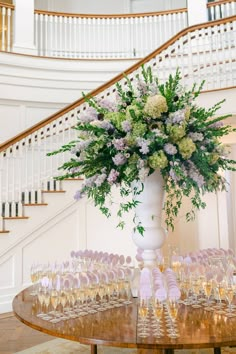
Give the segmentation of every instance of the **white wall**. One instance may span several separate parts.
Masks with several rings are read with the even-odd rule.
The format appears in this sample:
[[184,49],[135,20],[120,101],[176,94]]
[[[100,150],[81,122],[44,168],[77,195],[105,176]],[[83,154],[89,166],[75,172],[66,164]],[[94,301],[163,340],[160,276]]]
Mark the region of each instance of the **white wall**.
[[102,14],[117,13],[127,13],[129,9],[129,0],[121,0],[117,1],[103,0],[96,1],[92,0],[66,0],[68,1],[60,0],[45,0],[43,1],[39,0],[35,0],[35,8],[44,10],[53,11],[63,12],[78,13]]
[[60,0],[35,0],[35,8],[45,10],[51,11],[68,12],[74,13],[111,14],[128,13],[130,12],[134,13],[160,11],[178,8],[186,7],[186,0],[157,0],[159,1],[151,0],[118,0],[120,1],[102,0],[97,1],[91,0],[66,0],[68,1]]

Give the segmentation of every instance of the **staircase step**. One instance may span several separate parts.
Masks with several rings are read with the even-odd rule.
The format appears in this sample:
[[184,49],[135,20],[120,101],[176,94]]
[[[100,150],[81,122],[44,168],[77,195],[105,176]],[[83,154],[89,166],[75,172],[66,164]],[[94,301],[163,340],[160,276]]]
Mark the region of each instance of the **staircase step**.
[[11,217],[3,217],[4,220],[22,220],[29,219],[29,217],[25,216],[17,217],[19,216],[13,217],[9,216]]
[[23,204],[24,208],[26,206],[46,206],[49,204],[47,203],[35,203],[33,204],[29,203],[27,204]]
[[53,190],[54,191],[46,190],[42,190],[42,193],[66,193],[66,191],[64,190],[57,190],[59,191]]

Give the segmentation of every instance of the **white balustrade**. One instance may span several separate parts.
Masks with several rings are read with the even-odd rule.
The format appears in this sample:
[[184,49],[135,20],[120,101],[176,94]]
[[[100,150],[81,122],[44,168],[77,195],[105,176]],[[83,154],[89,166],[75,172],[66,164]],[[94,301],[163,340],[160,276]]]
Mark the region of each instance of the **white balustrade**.
[[70,16],[65,14],[52,14],[44,12],[35,12],[35,31],[37,40],[36,45],[39,55],[45,55],[57,57],[80,58],[123,58],[142,57],[153,51],[179,31],[187,26],[187,8],[163,13],[155,13],[144,15],[117,17],[106,16],[92,17],[82,17],[74,15]]

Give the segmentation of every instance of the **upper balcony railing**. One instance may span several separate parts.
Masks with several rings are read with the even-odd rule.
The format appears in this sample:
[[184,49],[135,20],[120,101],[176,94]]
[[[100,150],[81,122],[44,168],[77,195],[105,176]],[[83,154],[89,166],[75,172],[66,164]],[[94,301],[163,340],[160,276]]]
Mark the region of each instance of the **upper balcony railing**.
[[55,57],[76,58],[124,58],[143,57],[154,50],[181,30],[187,27],[187,8],[155,13],[116,15],[81,15],[57,13],[53,13],[41,11],[35,11],[35,41],[38,55]]

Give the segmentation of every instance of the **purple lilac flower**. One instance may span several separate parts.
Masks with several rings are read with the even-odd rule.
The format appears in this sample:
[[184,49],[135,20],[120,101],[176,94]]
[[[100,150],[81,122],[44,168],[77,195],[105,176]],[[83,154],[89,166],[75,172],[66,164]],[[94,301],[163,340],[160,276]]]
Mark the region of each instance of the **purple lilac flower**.
[[193,179],[197,184],[199,188],[203,186],[205,181],[204,182],[204,178],[197,169],[193,162],[190,160],[187,161],[189,166],[188,173],[189,177]]
[[86,179],[84,183],[85,186],[88,187],[92,187],[95,183],[95,181],[97,177],[97,175],[95,175],[91,177]]
[[150,142],[147,140],[143,138],[137,138],[136,140],[137,144],[140,148],[140,152],[143,154],[147,154],[149,152],[149,148]]
[[92,139],[88,139],[90,140],[83,140],[78,143],[77,144],[74,148],[71,149],[71,151],[74,155],[75,154],[78,152],[85,150],[89,145],[92,141]]
[[121,125],[124,132],[130,132],[132,129],[131,123],[127,120],[123,121]]
[[177,149],[174,145],[170,143],[166,143],[164,146],[164,148],[163,148],[166,153],[170,155],[175,155],[177,153]]
[[113,168],[110,172],[108,177],[107,180],[109,184],[114,184],[116,182],[118,175],[119,177],[119,172],[114,169]]
[[127,160],[125,156],[121,153],[117,153],[112,159],[115,165],[118,166],[125,164]]
[[176,182],[180,180],[180,179],[176,174],[173,168],[171,168],[169,172],[170,177],[175,181],[176,181]]
[[201,141],[205,138],[204,137],[202,133],[193,132],[190,132],[188,135],[188,137],[189,137],[191,138],[193,142],[197,141]]
[[112,142],[114,146],[117,149],[115,150],[121,151],[125,149],[126,145],[126,140],[123,138],[119,139],[114,139]]
[[106,130],[114,130],[114,126],[109,122],[104,120],[104,121],[101,122],[100,127]]
[[137,88],[139,92],[139,94],[141,97],[147,94],[148,92],[148,85],[143,81],[139,79],[137,83]]
[[195,169],[190,169],[188,173],[190,178],[192,178],[197,184],[199,188],[203,186],[204,184],[204,177]]
[[185,110],[180,110],[172,113],[170,113],[169,117],[174,124],[177,123],[177,124],[182,123],[185,119]]
[[213,123],[208,126],[211,128],[213,128],[217,129],[222,127],[223,125],[224,127],[224,123],[222,121],[218,121],[218,122]]
[[115,102],[112,101],[107,99],[99,99],[98,102],[100,106],[101,107],[114,112],[116,110],[116,106]]
[[92,121],[97,119],[97,111],[92,107],[88,107],[85,111],[80,114],[79,119],[82,123],[88,123]]
[[100,174],[102,175],[98,175],[95,181],[95,185],[98,187],[100,187],[105,180],[107,176],[105,173]]
[[83,198],[84,194],[81,190],[79,190],[75,193],[74,198],[77,202],[78,201]]

